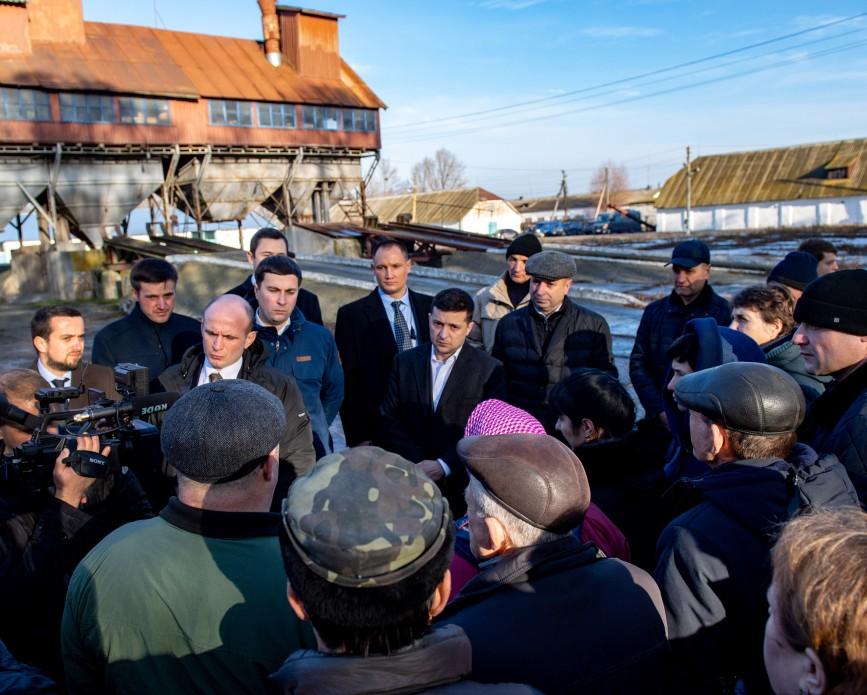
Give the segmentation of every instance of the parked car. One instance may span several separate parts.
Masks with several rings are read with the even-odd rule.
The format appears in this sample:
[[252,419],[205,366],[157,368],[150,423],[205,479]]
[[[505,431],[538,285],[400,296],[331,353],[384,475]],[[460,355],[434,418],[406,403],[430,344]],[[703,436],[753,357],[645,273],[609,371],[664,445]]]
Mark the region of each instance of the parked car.
[[600,213],[597,217],[593,224],[592,233],[597,234],[642,232],[642,229],[640,213],[636,210],[628,210],[629,215],[625,215],[615,211]]

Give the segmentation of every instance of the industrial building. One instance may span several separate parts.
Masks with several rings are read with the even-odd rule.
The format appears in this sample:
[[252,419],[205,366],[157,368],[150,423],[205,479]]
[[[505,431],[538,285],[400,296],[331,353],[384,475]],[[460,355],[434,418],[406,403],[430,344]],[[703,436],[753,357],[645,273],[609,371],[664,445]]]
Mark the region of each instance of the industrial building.
[[658,231],[680,231],[686,229],[687,206],[691,211],[691,230],[717,231],[827,225],[860,225],[867,220],[867,139],[858,139],[699,157],[693,161],[689,183],[686,170],[681,169],[666,181],[656,201]]
[[[374,215],[379,223],[404,222],[448,228],[480,235],[491,236],[504,229],[521,230],[522,217],[512,203],[482,188],[470,188],[454,190],[367,198],[367,213]],[[349,207],[344,203],[337,203],[331,210],[332,221],[360,223],[356,207]]]
[[[510,201],[527,224],[543,221],[559,219],[593,219],[600,204],[599,194],[586,194],[570,195],[566,197],[550,196],[531,198],[520,198]],[[656,216],[655,200],[659,189],[647,188],[619,191],[616,195],[618,206],[638,211],[642,219],[653,224]],[[606,212],[603,204],[601,211]]]
[[379,109],[386,106],[340,56],[338,25],[343,16],[260,1],[263,27],[262,41],[84,21],[81,0],[5,0],[0,3],[0,226],[21,222],[22,211],[36,212],[43,241],[67,241],[72,234],[98,249],[133,209],[147,200],[154,223],[171,234],[178,210],[200,223],[210,221],[241,220],[260,205],[284,221],[327,222],[332,202],[350,196],[362,181],[361,158],[377,156],[380,146]]

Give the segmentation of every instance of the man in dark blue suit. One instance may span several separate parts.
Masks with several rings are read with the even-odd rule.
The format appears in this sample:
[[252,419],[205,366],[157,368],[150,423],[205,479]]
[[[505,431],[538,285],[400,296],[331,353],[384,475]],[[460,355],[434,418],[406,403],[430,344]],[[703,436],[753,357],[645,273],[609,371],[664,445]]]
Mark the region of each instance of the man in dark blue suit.
[[398,241],[386,240],[378,245],[374,253],[372,266],[378,287],[367,296],[341,307],[337,314],[335,337],[344,373],[345,385],[344,399],[340,412],[347,445],[351,447],[369,443],[376,437],[380,424],[379,410],[385,394],[394,357],[397,353],[430,341],[428,315],[431,309],[432,297],[408,289],[407,280],[412,266],[406,247]]
[[379,443],[382,447],[418,464],[443,490],[456,517],[461,515],[465,508],[463,495],[468,479],[455,447],[462,437],[467,420],[478,403],[489,398],[505,399],[506,390],[505,376],[502,364],[482,350],[472,347],[465,342],[472,328],[473,301],[470,295],[461,289],[447,289],[435,295],[429,319],[431,344],[423,344],[397,355],[392,368],[385,398],[381,406],[382,424]]

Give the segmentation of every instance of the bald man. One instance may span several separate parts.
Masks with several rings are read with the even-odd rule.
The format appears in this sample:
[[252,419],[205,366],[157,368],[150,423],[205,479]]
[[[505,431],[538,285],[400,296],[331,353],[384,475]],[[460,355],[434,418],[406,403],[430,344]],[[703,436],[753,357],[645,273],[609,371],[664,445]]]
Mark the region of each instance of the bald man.
[[185,353],[180,363],[169,368],[158,379],[165,391],[183,393],[201,384],[228,379],[245,379],[261,386],[282,400],[287,418],[287,429],[280,441],[280,468],[278,485],[274,498],[276,506],[285,497],[288,487],[295,478],[310,469],[315,461],[313,438],[309,418],[300,392],[294,378],[267,365],[268,355],[254,328],[254,316],[250,305],[240,296],[225,294],[214,299],[204,310],[202,324],[202,344],[191,347]]

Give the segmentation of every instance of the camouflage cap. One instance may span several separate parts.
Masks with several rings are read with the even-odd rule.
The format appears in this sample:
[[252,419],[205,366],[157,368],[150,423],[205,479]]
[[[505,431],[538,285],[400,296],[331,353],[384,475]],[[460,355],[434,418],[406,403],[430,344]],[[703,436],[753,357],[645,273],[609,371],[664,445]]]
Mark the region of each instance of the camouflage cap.
[[377,447],[364,446],[329,455],[319,460],[309,472],[294,482],[282,510],[283,523],[291,545],[311,571],[334,584],[356,588],[391,585],[413,574],[430,561],[442,547],[451,518],[448,504],[434,483],[413,463]]

